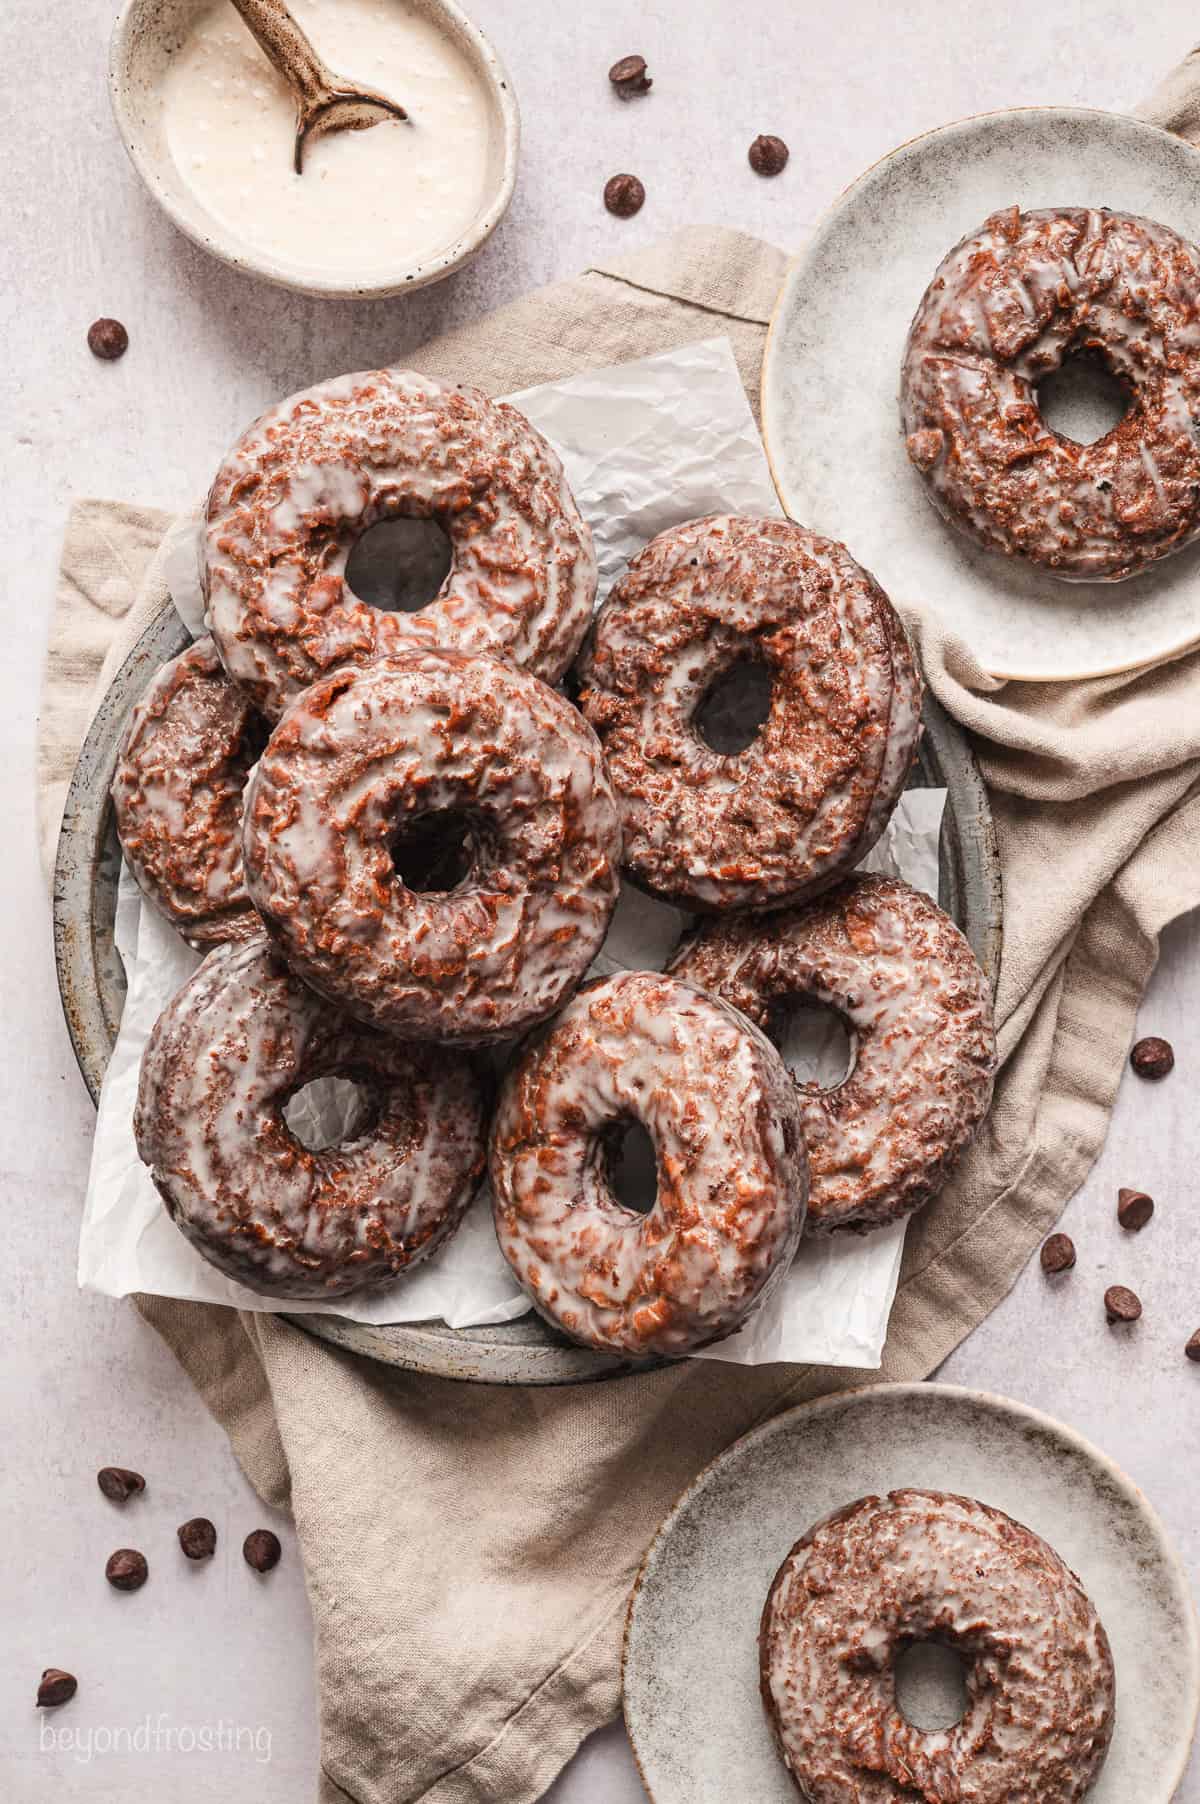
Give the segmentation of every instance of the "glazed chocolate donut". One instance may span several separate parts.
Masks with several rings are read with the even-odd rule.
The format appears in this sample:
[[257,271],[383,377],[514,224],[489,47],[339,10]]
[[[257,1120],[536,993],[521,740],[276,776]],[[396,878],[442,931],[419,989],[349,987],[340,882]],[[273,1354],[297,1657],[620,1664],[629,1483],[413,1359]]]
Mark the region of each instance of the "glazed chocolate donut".
[[[204,573],[210,627],[227,670],[273,720],[291,697],[333,668],[403,651],[445,645],[507,657],[553,684],[568,668],[589,623],[597,583],[591,533],[580,516],[554,451],[519,412],[470,388],[451,388],[414,372],[392,369],[340,377],[293,396],[264,414],[237,442],[218,473],[208,499]],[[438,595],[418,613],[382,612],[356,597],[343,578],[355,540],[378,521],[399,517],[435,519],[450,538],[452,565]]]
[[[842,547],[784,521],[726,516],[692,522],[661,533],[634,560],[601,609],[580,666],[581,707],[600,737],[621,810],[626,873],[641,887],[688,910],[770,909],[816,892],[853,866],[876,841],[900,793],[920,735],[921,688],[901,623],[881,589]],[[751,662],[766,670],[772,684],[769,711],[758,735],[740,753],[713,751],[697,730],[697,714],[714,685],[734,667]]]
[[797,1086],[810,1167],[808,1232],[865,1231],[904,1217],[934,1196],[989,1109],[996,1061],[990,987],[963,934],[931,900],[899,880],[862,873],[804,907],[767,917],[713,922],[684,942],[667,967],[675,976],[719,995],[768,1031],[787,1003],[806,998],[837,1011],[850,1031],[854,1052],[852,1068],[842,1083],[826,1090],[810,1083]]
[[205,638],[162,667],[132,711],[122,739],[112,789],[117,828],[127,862],[141,889],[194,947],[261,933],[261,923],[244,888],[241,843],[242,799],[248,773],[266,739],[267,727],[242,691],[226,676],[211,639]]
[[[759,1639],[762,1698],[780,1754],[807,1804],[1016,1804],[1077,1804],[1094,1784],[1106,1757],[1114,1725],[1115,1673],[1105,1630],[1079,1581],[1048,1543],[1003,1513],[975,1500],[930,1491],[904,1490],[858,1500],[810,1529],[779,1567],[763,1612]],[[895,1660],[910,1644],[929,1640],[956,1648],[966,1662],[966,1714],[951,1728],[924,1732],[902,1716],[896,1701]]]
[[[908,453],[942,517],[986,548],[1020,557],[1066,580],[1119,581],[1191,542],[1200,530],[1200,250],[1156,222],[1107,210],[1049,209],[1023,213],[1014,206],[991,217],[947,254],[926,291],[910,330],[902,367],[901,412]],[[1054,433],[1041,414],[1035,385],[1079,352],[1100,360],[1129,393],[1129,410],[1112,430],[1091,444],[1079,444]]]
[[[658,973],[624,972],[584,988],[507,1074],[491,1133],[489,1163],[499,1245],[536,1308],[552,1324],[581,1344],[634,1359],[684,1354],[733,1333],[787,1270],[804,1223],[807,1172],[797,1099],[782,1060],[762,1034],[718,999]],[[647,1215],[624,1208],[613,1191],[610,1161],[622,1127],[640,1121],[655,1145],[658,1197]]]
[[[211,953],[160,1016],[143,1056],[134,1126],[137,1146],[174,1222],[204,1257],[234,1280],[271,1297],[329,1300],[388,1283],[443,1244],[460,1224],[483,1168],[484,1112],[479,1080],[466,1059],[403,1044],[353,1023],[304,987],[261,936]],[[311,1151],[291,1131],[283,1113],[292,1096],[317,1077],[337,1075],[358,1084],[367,1112],[342,1143]]]
[[[352,1014],[403,1036],[475,1044],[519,1035],[554,1012],[577,985],[603,940],[618,891],[619,828],[615,804],[595,736],[567,700],[531,675],[501,660],[431,650],[336,672],[296,698],[274,731],[248,789],[243,838],[247,885],[269,931],[297,973]],[[470,864],[459,882],[426,876],[438,889],[409,888],[395,867],[397,845],[431,827],[464,831]]]

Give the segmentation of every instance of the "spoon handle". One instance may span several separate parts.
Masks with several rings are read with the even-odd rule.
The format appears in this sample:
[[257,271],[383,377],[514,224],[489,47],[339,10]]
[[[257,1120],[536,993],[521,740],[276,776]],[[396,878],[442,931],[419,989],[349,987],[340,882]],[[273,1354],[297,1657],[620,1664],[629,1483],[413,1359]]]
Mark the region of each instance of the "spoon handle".
[[307,36],[291,15],[282,0],[231,0],[267,57],[289,83],[302,103],[312,104],[322,99],[330,85],[329,73]]

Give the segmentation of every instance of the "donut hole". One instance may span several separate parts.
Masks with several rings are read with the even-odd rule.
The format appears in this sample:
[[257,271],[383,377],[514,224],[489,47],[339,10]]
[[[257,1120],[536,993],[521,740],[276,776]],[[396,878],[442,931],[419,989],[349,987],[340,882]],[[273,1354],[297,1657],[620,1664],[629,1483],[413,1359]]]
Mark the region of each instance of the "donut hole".
[[955,1647],[933,1640],[918,1640],[901,1650],[895,1662],[894,1672],[897,1709],[907,1722],[922,1732],[933,1733],[950,1728],[961,1721],[968,1707],[967,1678],[970,1664]]
[[704,745],[721,756],[733,756],[747,749],[758,736],[770,713],[773,688],[773,674],[768,664],[760,658],[748,655],[739,658],[718,673],[704,692],[693,714],[693,729]]
[[781,998],[772,1004],[765,1029],[796,1081],[809,1090],[832,1090],[846,1082],[855,1066],[856,1040],[852,1028],[837,1009],[807,996]]
[[657,1156],[653,1140],[644,1125],[637,1119],[625,1118],[611,1124],[600,1134],[604,1175],[613,1200],[620,1208],[637,1215],[647,1215],[654,1207],[657,1199],[658,1183]]
[[411,613],[420,611],[437,598],[449,573],[452,560],[451,540],[437,518],[399,517],[380,520],[366,529],[354,544],[345,569],[345,583],[359,599],[381,611]]
[[458,888],[476,871],[482,857],[485,835],[479,818],[467,809],[447,809],[414,816],[406,822],[391,842],[389,849],[396,877],[407,890],[422,894],[446,894]]
[[1108,435],[1128,413],[1132,399],[1131,388],[1110,369],[1103,356],[1093,349],[1079,349],[1068,354],[1058,368],[1047,374],[1036,386],[1037,403],[1045,424],[1059,437],[1080,445],[1089,445]]
[[308,1151],[317,1153],[354,1141],[370,1131],[379,1116],[377,1099],[367,1081],[352,1074],[322,1074],[301,1085],[288,1097],[283,1109],[283,1118],[291,1134]]

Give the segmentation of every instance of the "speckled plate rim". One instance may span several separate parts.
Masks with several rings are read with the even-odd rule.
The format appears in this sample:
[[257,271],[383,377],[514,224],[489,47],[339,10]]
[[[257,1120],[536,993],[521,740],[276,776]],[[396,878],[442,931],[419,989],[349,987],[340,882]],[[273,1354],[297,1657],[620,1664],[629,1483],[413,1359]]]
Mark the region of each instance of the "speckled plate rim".
[[[53,931],[61,1001],[77,1062],[92,1099],[96,1101],[120,1020],[124,977],[112,971],[111,921],[101,918],[112,907],[116,878],[109,792],[126,714],[162,664],[189,644],[189,634],[169,600],[147,627],[112,681],[89,727],[69,788],[58,845],[53,888]],[[358,1355],[419,1372],[471,1382],[538,1386],[588,1382],[642,1373],[651,1368],[567,1342],[530,1313],[506,1324],[457,1331],[438,1321],[377,1325],[356,1323],[340,1317],[312,1314],[284,1317],[304,1331]],[[927,690],[922,761],[929,781],[946,785],[948,794],[940,847],[943,900],[967,934],[995,989],[1002,951],[1003,893],[995,831],[985,786],[966,739]]]
[[[760,407],[765,454],[780,503],[790,518],[800,520],[801,512],[783,473],[778,431],[774,432],[774,374],[780,354],[781,321],[804,275],[849,201],[889,163],[971,126],[1014,121],[1026,117],[1064,117],[1112,120],[1167,140],[1197,161],[1196,178],[1200,185],[1200,151],[1178,135],[1134,116],[1097,108],[1043,104],[992,110],[965,115],[900,142],[877,159],[844,187],[820,216],[801,249],[790,258],[769,322],[760,377]],[[1049,673],[987,667],[990,675],[1002,681],[1057,683],[1097,679],[1152,669],[1200,646],[1200,613],[1195,630],[1171,648],[1081,672]]]
[[1186,1625],[1191,1706],[1186,1734],[1172,1754],[1167,1789],[1158,1800],[1139,1800],[1137,1804],[1170,1804],[1184,1776],[1200,1719],[1200,1617],[1185,1567],[1158,1514],[1140,1487],[1105,1453],[1071,1427],[1029,1405],[984,1390],[943,1384],[896,1382],[840,1390],[784,1410],[748,1432],[708,1464],[687,1487],[661,1523],[642,1560],[629,1597],[622,1641],[622,1694],[625,1723],[638,1772],[650,1804],[684,1804],[684,1800],[653,1796],[638,1743],[636,1710],[631,1718],[628,1702],[637,1621],[646,1593],[646,1583],[665,1547],[701,1494],[721,1483],[726,1469],[749,1458],[766,1440],[836,1411],[885,1400],[927,1399],[932,1395],[1023,1422],[1068,1445],[1077,1456],[1102,1471],[1115,1488],[1122,1490],[1146,1523],[1178,1598],[1180,1621]]

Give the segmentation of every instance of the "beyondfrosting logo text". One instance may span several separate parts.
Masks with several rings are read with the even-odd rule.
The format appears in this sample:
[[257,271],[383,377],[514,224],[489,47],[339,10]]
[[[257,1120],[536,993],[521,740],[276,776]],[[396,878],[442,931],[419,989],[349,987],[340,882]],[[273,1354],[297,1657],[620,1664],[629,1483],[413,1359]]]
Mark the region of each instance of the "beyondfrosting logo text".
[[266,1765],[272,1759],[272,1733],[265,1725],[252,1726],[224,1719],[198,1724],[173,1722],[165,1712],[155,1717],[148,1715],[138,1724],[106,1725],[64,1725],[42,1718],[39,1724],[39,1752],[66,1754],[82,1765],[97,1759],[122,1755],[235,1755]]

